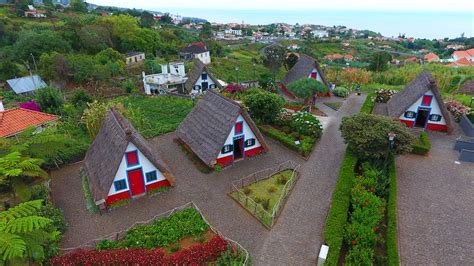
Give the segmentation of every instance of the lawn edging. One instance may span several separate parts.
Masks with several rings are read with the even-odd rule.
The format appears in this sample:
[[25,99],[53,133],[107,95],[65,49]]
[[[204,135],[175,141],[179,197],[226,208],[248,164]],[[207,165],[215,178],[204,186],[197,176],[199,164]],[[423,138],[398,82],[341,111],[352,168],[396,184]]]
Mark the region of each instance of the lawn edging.
[[329,246],[329,251],[325,265],[337,265],[339,260],[341,250],[343,242],[346,223],[348,218],[350,203],[350,195],[352,187],[352,181],[355,176],[355,169],[358,159],[348,148],[346,152],[340,168],[339,176],[333,193],[330,207],[326,221],[323,234],[325,243]]
[[83,169],[85,168],[81,168],[80,172],[80,176],[81,178],[83,191],[86,203],[86,207],[88,211],[94,214],[100,213],[99,212],[99,210],[93,199],[92,194],[90,190],[89,180],[85,170]]
[[398,244],[397,207],[397,183],[396,166],[395,159],[393,156],[390,158],[389,173],[389,177],[390,181],[389,188],[389,194],[387,206],[387,222],[386,243],[388,264],[396,266],[400,265],[400,262],[398,248]]
[[363,113],[371,114],[373,110],[374,106],[373,97],[377,96],[376,95],[375,93],[371,93],[367,95],[366,99],[363,104],[361,108],[360,112]]

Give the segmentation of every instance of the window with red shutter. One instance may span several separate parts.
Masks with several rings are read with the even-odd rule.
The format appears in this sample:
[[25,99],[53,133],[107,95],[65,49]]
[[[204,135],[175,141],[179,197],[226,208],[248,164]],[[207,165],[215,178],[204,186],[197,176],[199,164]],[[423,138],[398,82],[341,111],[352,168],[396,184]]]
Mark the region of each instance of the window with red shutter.
[[137,165],[139,164],[137,151],[130,151],[132,152],[127,152],[126,155],[127,166],[132,166]]
[[239,123],[236,123],[235,128],[235,132],[236,136],[238,134],[242,134],[243,132],[243,122],[238,122]]
[[312,72],[311,74],[311,78],[316,79],[317,77],[317,72]]
[[425,106],[430,106],[432,99],[433,96],[429,95],[424,95],[422,99],[422,105]]

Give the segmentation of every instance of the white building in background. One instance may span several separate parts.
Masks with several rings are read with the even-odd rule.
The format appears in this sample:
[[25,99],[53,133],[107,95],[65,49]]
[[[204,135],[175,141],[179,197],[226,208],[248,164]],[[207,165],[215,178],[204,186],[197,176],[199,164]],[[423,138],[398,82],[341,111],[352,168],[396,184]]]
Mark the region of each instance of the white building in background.
[[183,62],[174,62],[176,63],[162,64],[161,67],[161,73],[156,74],[145,75],[144,71],[142,74],[143,77],[144,91],[147,95],[156,94],[164,94],[168,92],[173,92],[182,93],[184,90],[184,85],[187,79],[185,71],[185,67]]
[[243,36],[242,35],[242,30],[240,29],[227,29],[223,32],[227,35]]
[[315,30],[311,31],[312,35],[316,38],[327,38],[329,36],[327,31],[323,30]]

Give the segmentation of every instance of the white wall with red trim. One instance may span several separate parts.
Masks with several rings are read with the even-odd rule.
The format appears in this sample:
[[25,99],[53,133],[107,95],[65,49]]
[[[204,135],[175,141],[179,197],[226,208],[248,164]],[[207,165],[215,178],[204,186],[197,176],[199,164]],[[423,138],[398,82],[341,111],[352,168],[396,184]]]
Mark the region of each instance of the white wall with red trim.
[[[436,114],[442,117],[440,121],[434,121],[428,120],[428,124],[445,125],[446,125],[446,121],[442,114],[439,104],[436,98],[431,90],[429,90],[407,109],[405,112],[411,111],[412,112],[417,113],[419,107],[427,108],[431,108],[430,115]],[[426,96],[424,95],[429,95],[433,97],[429,106],[422,105],[423,96]],[[407,121],[415,122],[416,120],[416,116],[413,118],[409,118],[405,117],[405,113],[403,113],[399,118],[400,120]]]
[[[250,147],[246,147],[245,146],[244,151],[246,151],[260,147],[261,147],[261,145],[252,130],[241,115],[239,115],[239,116],[234,124],[230,133],[229,134],[223,147],[226,145],[233,145],[233,141],[234,137],[243,135],[241,134],[235,134],[235,124],[240,123],[238,122],[243,122],[244,147],[245,145],[245,140],[253,138],[254,140],[255,138],[255,145],[254,145]],[[232,156],[232,152],[222,154],[222,150],[217,157],[220,158],[224,158],[222,157]]]
[[309,75],[308,74],[308,78],[312,78],[312,73],[316,73],[316,80],[317,80],[323,83],[323,81],[320,74],[316,68],[313,68],[313,69]]
[[[131,190],[127,175],[127,170],[137,169],[141,167],[143,175],[145,186],[165,180],[164,176],[146,157],[143,153],[139,151],[137,147],[132,143],[127,144],[126,152],[122,155],[122,160],[115,176],[114,181],[125,180],[127,185],[127,189],[119,190],[121,191],[116,191],[115,188],[114,183],[112,183],[108,196],[109,196]],[[138,160],[139,163],[140,164],[128,167],[126,160],[126,153],[132,151],[137,150]],[[152,171],[156,171],[157,176],[157,180],[147,183],[146,181],[145,174]]]

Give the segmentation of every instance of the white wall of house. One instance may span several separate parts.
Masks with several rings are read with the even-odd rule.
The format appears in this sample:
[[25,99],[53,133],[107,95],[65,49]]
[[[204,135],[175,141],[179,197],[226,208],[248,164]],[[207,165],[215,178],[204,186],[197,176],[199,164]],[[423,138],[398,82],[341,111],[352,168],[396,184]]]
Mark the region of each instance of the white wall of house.
[[142,53],[128,57],[126,57],[126,64],[129,65],[127,64],[132,64],[140,62],[145,60],[145,54],[143,53]]
[[196,54],[194,54],[194,57],[200,60],[205,64],[210,64],[211,62],[210,52],[209,51],[205,51],[207,52]]
[[[433,124],[446,125],[446,123],[445,119],[442,114],[440,107],[432,91],[430,90],[429,90],[407,109],[406,111],[411,111],[417,113],[418,111],[418,107],[431,108],[430,115],[432,114],[436,114],[441,116],[441,120],[439,121],[434,121],[428,120],[428,123]],[[422,101],[424,95],[430,95],[433,97],[430,106],[423,106],[421,105]],[[406,118],[403,113],[399,118],[399,119],[409,121],[414,121],[416,120],[416,116],[413,118]]]
[[323,82],[323,81],[320,74],[317,70],[318,69],[314,68],[313,69],[309,75],[308,74],[308,78],[311,78],[311,74],[313,73],[317,73],[316,80],[321,81],[319,82]]
[[[195,93],[200,92],[196,89],[196,85],[197,85],[201,86],[201,90],[202,90],[202,83],[204,82],[208,82],[208,89],[212,86],[210,85],[215,85],[217,88],[217,84],[215,84],[213,80],[209,77],[209,73],[205,71],[203,72],[202,72],[198,79],[194,85],[195,85],[193,88],[192,93]],[[206,74],[207,75],[207,79],[205,80],[202,79],[202,74]]]
[[[253,132],[244,119],[240,114],[235,123],[237,123],[243,121],[243,127],[244,143],[245,145],[245,140],[253,138],[255,139],[255,145],[254,145],[250,147],[245,147],[244,150],[245,151],[260,147],[261,145],[260,143]],[[233,143],[233,139],[234,137],[242,135],[243,134],[235,135],[235,125],[234,125],[226,140],[225,144],[222,146],[228,145],[232,145]],[[222,155],[222,151],[218,154],[218,158],[222,158],[224,157],[231,156],[232,152],[227,153]]]
[[[116,191],[113,182],[108,195],[112,195],[126,191],[129,191],[130,186],[127,175],[127,170],[135,169],[140,167],[142,168],[143,176],[146,185],[158,182],[164,180],[165,178],[161,172],[146,158],[144,154],[140,152],[136,146],[132,143],[129,143],[126,149],[126,152],[137,150],[139,162],[139,165],[128,167],[127,166],[125,154],[122,156],[122,160],[115,176],[114,182],[120,180],[125,180],[127,185],[127,189]],[[145,178],[145,174],[152,171],[156,171],[157,175],[157,180],[149,183],[147,183]]]

